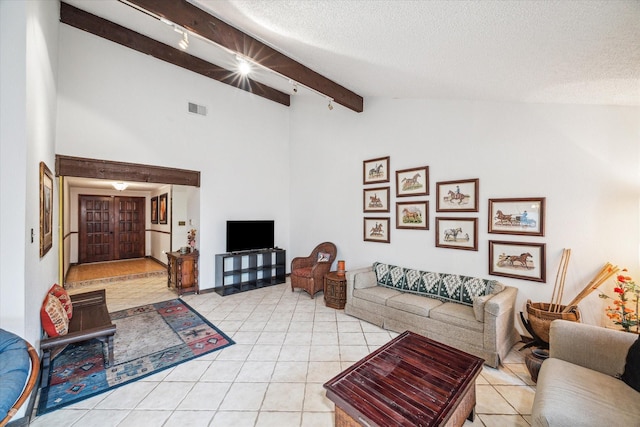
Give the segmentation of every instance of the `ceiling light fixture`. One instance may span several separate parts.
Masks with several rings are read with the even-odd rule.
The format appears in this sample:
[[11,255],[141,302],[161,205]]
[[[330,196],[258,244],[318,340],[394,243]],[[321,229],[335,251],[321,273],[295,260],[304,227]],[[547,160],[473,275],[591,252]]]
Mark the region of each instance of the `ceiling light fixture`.
[[189,44],[188,34],[187,31],[183,31],[183,37],[181,41],[180,41],[178,45],[182,50],[186,50],[188,48]]
[[333,99],[329,99],[328,108],[330,111],[333,110],[333,104],[332,106]]
[[239,73],[243,76],[247,76],[251,71],[251,66],[249,62],[245,59],[238,56],[237,55],[238,63],[238,69]]
[[128,184],[124,182],[115,182],[112,184],[115,190],[121,191],[125,190],[128,186]]
[[289,81],[292,85],[292,89],[294,93],[297,93],[298,91],[298,83],[290,79]]

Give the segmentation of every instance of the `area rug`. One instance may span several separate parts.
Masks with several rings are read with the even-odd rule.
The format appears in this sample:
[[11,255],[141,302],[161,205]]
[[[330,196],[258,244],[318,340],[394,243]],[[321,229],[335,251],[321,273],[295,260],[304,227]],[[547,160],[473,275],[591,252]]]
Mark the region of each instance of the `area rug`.
[[147,305],[110,313],[113,322],[117,327],[114,343],[114,362],[112,366],[104,367],[103,343],[95,339],[69,346],[52,361],[50,370],[48,386],[41,390],[37,413],[41,415],[159,372],[208,353],[213,352],[234,344],[232,340],[181,299],[176,299]]

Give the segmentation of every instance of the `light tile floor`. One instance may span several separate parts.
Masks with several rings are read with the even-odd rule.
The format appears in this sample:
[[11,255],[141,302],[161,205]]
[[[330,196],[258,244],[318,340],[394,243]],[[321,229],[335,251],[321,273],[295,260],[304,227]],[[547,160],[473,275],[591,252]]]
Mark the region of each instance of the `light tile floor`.
[[[224,297],[214,292],[183,295],[183,299],[236,341],[234,345],[62,409],[33,419],[30,425],[46,427],[65,426],[120,427],[137,426],[226,426],[241,427],[334,426],[334,404],[326,398],[323,383],[397,335],[347,315],[342,311],[325,307],[321,292],[313,300],[301,290],[292,291],[287,283]],[[528,426],[535,389],[524,364],[524,355],[518,351],[519,344],[510,353],[499,370],[484,366],[476,385],[477,399],[475,422],[466,421],[464,426]],[[152,277],[71,289],[71,294],[105,287],[110,311],[176,298],[177,294],[166,286],[166,278]]]

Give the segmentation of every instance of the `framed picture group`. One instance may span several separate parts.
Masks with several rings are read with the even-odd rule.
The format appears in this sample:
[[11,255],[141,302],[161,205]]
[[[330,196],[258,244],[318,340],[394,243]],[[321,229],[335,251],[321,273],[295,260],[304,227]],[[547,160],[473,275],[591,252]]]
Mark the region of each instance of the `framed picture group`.
[[[430,202],[426,198],[429,194],[429,166],[419,166],[395,170],[395,193],[396,201],[392,200],[390,156],[363,160],[363,212],[371,215],[363,217],[363,240],[369,242],[390,243],[391,216],[395,215],[395,228],[399,230],[429,230],[429,214]],[[435,247],[471,251],[479,251],[479,218],[469,213],[480,213],[479,178],[472,178],[435,182],[435,211],[447,216],[435,216]],[[540,237],[545,235],[545,197],[523,197],[519,198],[488,198],[487,229],[488,234]],[[488,240],[489,248],[488,262],[490,275],[494,275],[539,282],[546,282],[545,243],[498,240]]]

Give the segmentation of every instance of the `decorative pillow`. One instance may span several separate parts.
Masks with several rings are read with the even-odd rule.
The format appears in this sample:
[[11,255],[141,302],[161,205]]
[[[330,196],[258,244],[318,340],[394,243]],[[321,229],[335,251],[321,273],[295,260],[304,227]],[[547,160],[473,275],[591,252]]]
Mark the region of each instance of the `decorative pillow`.
[[625,370],[621,377],[624,382],[635,390],[640,392],[640,335],[637,340],[633,343],[628,352],[626,359]]
[[49,293],[53,295],[59,299],[63,306],[67,315],[68,319],[72,319],[73,309],[72,302],[70,297],[67,291],[61,286],[57,284],[55,284],[50,288]]
[[49,337],[54,337],[67,334],[68,332],[69,319],[63,306],[59,299],[53,295],[48,293],[41,308],[41,322],[43,328]]
[[318,261],[316,262],[329,262],[330,258],[331,258],[331,254],[323,252],[319,252],[318,255]]

